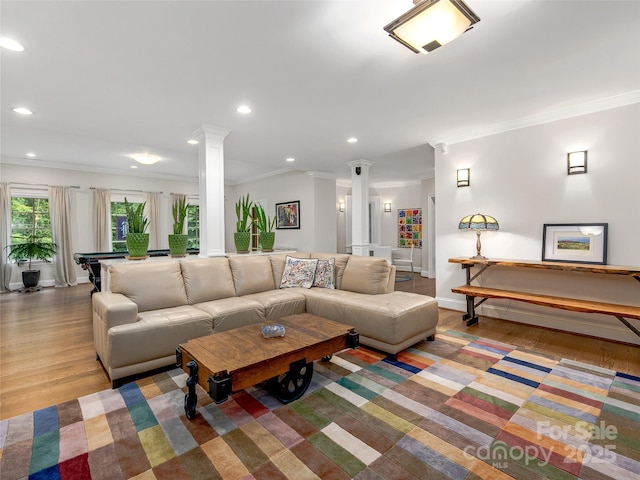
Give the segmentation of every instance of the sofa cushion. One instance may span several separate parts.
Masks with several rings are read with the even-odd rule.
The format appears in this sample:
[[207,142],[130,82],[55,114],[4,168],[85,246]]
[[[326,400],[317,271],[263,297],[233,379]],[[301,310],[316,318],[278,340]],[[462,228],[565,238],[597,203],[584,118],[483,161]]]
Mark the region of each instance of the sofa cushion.
[[208,314],[213,318],[213,332],[215,333],[257,323],[261,323],[265,321],[265,310],[261,303],[246,297],[229,297],[229,298],[195,304],[194,307],[202,310]]
[[387,287],[390,269],[389,265],[385,259],[352,255],[349,259],[343,273],[342,282],[340,288],[346,290],[353,292],[373,295],[385,292]]
[[304,295],[298,293],[300,289],[290,288],[257,293],[244,296],[243,298],[256,301],[264,307],[266,321],[276,320],[286,316],[303,313],[306,311],[306,300]]
[[315,275],[318,259],[304,259],[287,256],[284,270],[280,284],[280,288],[290,288],[294,287],[311,288]]
[[275,289],[275,284],[273,279],[271,262],[268,256],[256,255],[238,255],[229,257],[229,262],[234,281],[236,294],[239,296]]
[[235,288],[232,274],[227,257],[217,257],[181,261],[181,268],[187,295],[189,303],[193,304],[236,296]]
[[204,311],[186,305],[184,306],[162,309],[140,313],[138,322],[132,324],[118,325],[108,330],[108,349],[111,358],[102,359],[109,362],[111,367],[116,368],[164,357],[169,353],[174,352],[178,345],[192,339],[213,333],[211,317]]
[[334,257],[335,263],[334,276],[334,280],[335,288],[340,289],[342,281],[344,270],[351,256],[350,254],[336,254],[317,252],[312,252],[310,255],[311,258],[317,258],[320,260],[328,260]]
[[318,260],[317,264],[314,278],[312,286],[314,287],[334,289],[335,287],[335,258],[332,258],[328,260]]
[[174,307],[187,304],[188,302],[179,261],[154,261],[146,260],[139,263],[132,263],[110,266],[110,290],[114,293],[121,293],[137,304],[139,312]]
[[426,330],[436,327],[438,320],[438,305],[435,299],[422,295],[406,292],[396,292],[372,296],[365,294],[359,294],[342,290],[312,289],[304,292],[307,299],[307,312],[353,326],[363,336],[389,344],[397,344]]

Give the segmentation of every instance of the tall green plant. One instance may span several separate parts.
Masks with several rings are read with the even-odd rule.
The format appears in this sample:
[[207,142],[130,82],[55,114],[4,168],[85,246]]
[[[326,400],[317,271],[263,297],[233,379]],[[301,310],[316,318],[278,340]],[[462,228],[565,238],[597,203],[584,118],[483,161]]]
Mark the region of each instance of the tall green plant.
[[148,225],[148,221],[144,214],[144,208],[147,202],[143,202],[135,206],[128,202],[126,196],[124,201],[128,226],[128,233],[145,233]]
[[252,222],[251,213],[251,209],[253,202],[249,198],[249,194],[246,195],[239,198],[235,205],[236,214],[237,218],[236,227],[236,232],[249,232],[251,227]]
[[183,233],[184,229],[184,225],[185,219],[188,213],[188,209],[190,205],[186,201],[186,197],[182,197],[174,203],[172,207],[173,221],[173,234],[179,235]]
[[255,223],[257,228],[259,232],[271,232],[274,230],[276,222],[276,217],[272,218],[266,215],[265,211],[262,205],[256,204],[254,211],[255,213]]
[[8,251],[8,257],[18,262],[25,259],[29,259],[28,269],[31,270],[31,264],[33,259],[41,260],[50,263],[50,258],[56,253],[57,245],[51,242],[45,241],[35,231],[30,234],[23,237],[24,241],[20,243],[9,245],[5,247]]

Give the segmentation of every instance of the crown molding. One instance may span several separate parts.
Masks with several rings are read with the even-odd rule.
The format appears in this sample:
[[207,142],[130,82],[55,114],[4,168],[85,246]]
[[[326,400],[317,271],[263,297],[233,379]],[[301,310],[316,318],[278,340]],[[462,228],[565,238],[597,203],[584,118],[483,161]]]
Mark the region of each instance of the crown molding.
[[324,172],[314,171],[308,171],[305,173],[310,176],[316,178],[321,178],[333,180],[337,179],[337,175]]
[[434,148],[444,148],[442,153],[446,153],[446,146],[510,131],[570,118],[638,103],[640,103],[640,89],[630,92],[575,105],[501,123],[473,129],[467,129],[464,134],[441,138],[428,142]]
[[189,177],[170,174],[154,173],[143,171],[123,171],[123,170],[66,163],[62,162],[55,162],[43,160],[35,160],[12,157],[2,157],[2,163],[25,166],[29,166],[78,171],[93,173],[109,174],[133,177],[141,177],[177,181],[181,181],[193,183],[198,183],[198,176]]
[[294,171],[293,169],[280,169],[273,171],[269,172],[243,179],[242,181],[236,182],[233,181],[225,182],[225,185],[235,186],[251,182],[256,181]]

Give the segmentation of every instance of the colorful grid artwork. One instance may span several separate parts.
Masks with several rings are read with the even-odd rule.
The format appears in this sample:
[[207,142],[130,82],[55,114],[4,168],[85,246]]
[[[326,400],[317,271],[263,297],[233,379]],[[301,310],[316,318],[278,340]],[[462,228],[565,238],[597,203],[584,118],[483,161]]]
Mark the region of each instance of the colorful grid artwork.
[[413,209],[398,209],[398,247],[411,247],[412,245],[417,248],[422,248],[423,229],[422,214],[422,208],[415,208]]
[[640,473],[640,377],[568,359],[552,357],[476,336],[440,329],[432,342],[423,341],[399,353],[397,361],[391,361],[378,352],[363,347],[346,350],[325,361],[316,362],[313,380],[305,396],[284,406],[259,386],[238,393],[216,406],[199,386],[197,416],[190,422],[184,415],[185,374],[178,368],[131,383],[0,422],[0,476],[3,480],[36,479],[82,480],[239,479],[246,480],[355,479],[556,480],[638,480]]

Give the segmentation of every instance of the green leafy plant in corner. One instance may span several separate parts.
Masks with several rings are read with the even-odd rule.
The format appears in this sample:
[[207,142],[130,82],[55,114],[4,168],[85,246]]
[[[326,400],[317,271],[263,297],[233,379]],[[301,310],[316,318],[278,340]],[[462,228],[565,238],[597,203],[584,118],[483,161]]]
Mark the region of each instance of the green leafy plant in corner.
[[190,204],[186,202],[186,198],[182,197],[175,202],[172,207],[173,223],[173,234],[178,235],[183,234],[185,218],[186,218]]
[[236,227],[236,232],[249,232],[252,224],[251,209],[253,202],[249,198],[249,194],[246,195],[239,198],[235,205],[236,214],[237,218]]
[[257,228],[259,232],[271,232],[274,230],[276,222],[276,217],[272,218],[266,215],[265,211],[262,205],[256,204],[254,211],[255,215],[255,223]]
[[28,269],[31,270],[31,263],[33,259],[38,259],[50,263],[50,259],[56,252],[57,246],[56,244],[45,240],[34,232],[24,237],[24,241],[16,244],[6,246],[8,257],[20,264],[21,261],[28,259]]
[[144,208],[147,202],[143,202],[135,206],[128,202],[126,196],[124,201],[128,227],[128,233],[145,233],[148,225],[148,221],[144,214]]

